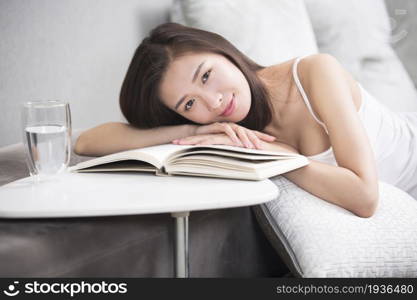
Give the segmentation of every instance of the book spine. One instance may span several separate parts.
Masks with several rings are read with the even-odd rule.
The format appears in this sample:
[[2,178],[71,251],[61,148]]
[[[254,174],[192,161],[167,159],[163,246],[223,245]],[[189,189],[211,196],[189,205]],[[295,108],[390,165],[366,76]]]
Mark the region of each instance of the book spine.
[[156,173],[155,171],[156,176],[166,176],[164,177],[170,176],[174,176],[172,175],[171,175],[166,172],[164,167],[161,168],[163,169],[156,169]]

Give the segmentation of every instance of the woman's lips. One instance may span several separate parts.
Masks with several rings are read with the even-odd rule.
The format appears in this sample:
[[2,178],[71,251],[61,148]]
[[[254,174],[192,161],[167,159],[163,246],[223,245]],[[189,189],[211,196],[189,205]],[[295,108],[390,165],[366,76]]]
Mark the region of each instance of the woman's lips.
[[235,104],[235,98],[233,93],[233,96],[230,102],[229,103],[229,104],[221,115],[222,116],[226,117],[232,114],[234,110],[236,105]]

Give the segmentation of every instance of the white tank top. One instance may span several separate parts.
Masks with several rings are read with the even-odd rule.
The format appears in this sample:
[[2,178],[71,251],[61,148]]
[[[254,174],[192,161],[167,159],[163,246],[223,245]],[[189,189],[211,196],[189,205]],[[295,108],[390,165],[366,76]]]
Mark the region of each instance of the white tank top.
[[[385,106],[379,102],[371,95],[358,83],[360,88],[362,101],[358,113],[366,131],[373,151],[377,166],[377,171],[379,180],[392,184],[408,192],[417,200],[417,112],[403,113],[396,113],[391,111]],[[325,124],[318,119],[311,106],[308,98],[302,86],[297,73],[297,66],[299,62],[303,57],[298,57],[295,61],[292,68],[294,80],[299,91],[308,109],[315,120],[328,132]],[[310,159],[337,166],[337,164],[332,147],[325,151],[308,157]]]

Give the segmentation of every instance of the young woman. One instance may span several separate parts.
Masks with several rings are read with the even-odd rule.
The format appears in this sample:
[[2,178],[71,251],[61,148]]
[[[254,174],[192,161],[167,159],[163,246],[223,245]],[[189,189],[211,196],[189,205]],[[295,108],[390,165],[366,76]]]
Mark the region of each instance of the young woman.
[[179,144],[221,144],[268,150],[290,151],[310,157],[309,165],[282,175],[305,190],[325,200],[340,206],[361,217],[373,216],[378,203],[378,179],[396,185],[417,197],[417,155],[411,155],[417,148],[414,136],[417,131],[406,119],[391,112],[381,105],[352,78],[332,56],[325,54],[318,54],[292,60],[268,67],[256,64],[219,35],[173,23],[157,26],[142,42],[137,49],[131,62],[120,93],[120,108],[130,124],[118,123],[107,123],[82,133],[75,146],[75,152],[84,155],[102,155],[129,149],[173,142]]

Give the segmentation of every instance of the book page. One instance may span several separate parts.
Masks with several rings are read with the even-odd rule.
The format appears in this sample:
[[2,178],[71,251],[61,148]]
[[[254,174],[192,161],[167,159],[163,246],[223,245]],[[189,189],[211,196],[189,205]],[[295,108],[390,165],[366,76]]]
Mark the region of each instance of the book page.
[[106,171],[110,172],[117,171],[130,171],[128,172],[134,171],[155,172],[156,170],[155,166],[152,165],[145,162],[134,160],[122,160],[124,161],[119,161],[108,163],[98,165],[86,168],[79,170],[79,172],[102,172]]
[[285,173],[292,170],[302,167],[308,164],[309,162],[307,158],[301,156],[297,158],[280,161],[276,161],[260,164],[261,167],[252,169],[247,166],[244,168],[235,168],[228,166],[226,168],[220,165],[214,165],[202,163],[183,164],[171,166],[167,171],[169,174],[178,175],[213,177],[249,180],[262,180]]
[[193,146],[185,145],[165,144],[163,145],[159,145],[130,150],[116,153],[100,157],[83,162],[80,163],[71,169],[74,170],[78,170],[88,168],[94,166],[121,161],[132,160],[137,160],[146,162],[154,166],[159,169],[163,168],[164,162],[169,155],[175,152],[180,149],[180,150],[192,147]]
[[[234,146],[224,145],[190,145],[191,147],[196,148],[201,148],[201,150],[208,150],[208,153],[210,149],[216,150],[221,150],[226,151],[230,153],[245,153],[251,155],[262,155],[283,156],[288,156],[292,157],[300,155],[292,152],[280,151],[281,152],[276,151],[272,151],[253,149]],[[193,150],[195,149],[191,150],[189,151],[195,151]]]
[[185,174],[199,176],[216,176],[226,178],[244,179],[261,180],[284,173],[297,168],[307,165],[309,162],[307,158],[303,156],[292,157],[284,159],[260,160],[255,160],[253,161],[244,159],[221,157],[216,157],[215,159],[206,155],[197,155],[195,156],[189,156],[178,158],[168,166],[166,167],[166,171],[170,174]]
[[212,158],[216,159],[216,157],[229,157],[239,159],[244,159],[252,161],[265,160],[272,160],[289,159],[297,156],[291,155],[292,156],[284,155],[272,155],[254,154],[252,153],[248,154],[236,152],[228,151],[213,149],[193,149],[191,152],[190,150],[183,152],[174,154],[169,157],[168,162],[169,163],[184,159],[187,157],[192,157],[196,155],[203,156],[209,159]]
[[185,150],[193,147],[193,145],[186,145],[166,144],[162,144],[164,145],[159,145],[147,147],[139,149],[132,151],[137,151],[138,153],[142,153],[157,158],[161,165],[162,166],[164,165],[166,160],[172,155],[180,151],[184,151]]
[[100,157],[83,162],[78,164],[71,169],[74,171],[100,165],[105,164],[129,160],[134,160],[146,162],[154,166],[158,169],[162,169],[163,167],[167,167],[172,159],[178,160],[179,157],[184,156],[191,156],[195,154],[206,155],[206,158],[215,161],[220,157],[230,157],[238,159],[259,160],[278,160],[292,158],[296,157],[300,155],[289,152],[278,152],[244,148],[235,146],[221,145],[186,145],[164,144],[130,150],[121,152]]
[[232,146],[222,145],[193,145],[192,148],[187,148],[176,152],[170,155],[169,156],[163,166],[168,166],[188,157],[193,157],[191,156],[197,155],[201,156],[204,155],[207,160],[219,161],[219,157],[229,157],[239,159],[245,159],[250,161],[263,160],[275,160],[292,159],[298,157],[302,155],[290,152],[283,152],[269,151],[254,149],[250,149]]

